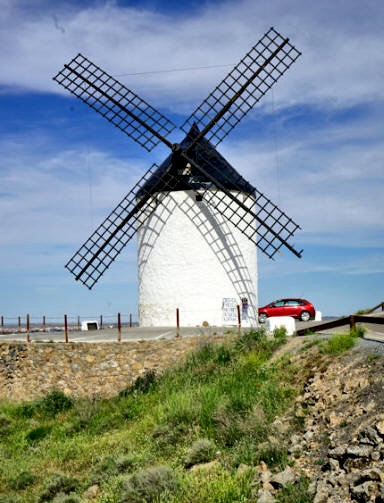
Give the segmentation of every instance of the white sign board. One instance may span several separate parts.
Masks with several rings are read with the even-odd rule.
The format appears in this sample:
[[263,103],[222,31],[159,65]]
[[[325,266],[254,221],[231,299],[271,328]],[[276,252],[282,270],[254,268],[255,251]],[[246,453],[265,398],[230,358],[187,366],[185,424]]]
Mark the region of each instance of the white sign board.
[[223,298],[223,302],[222,306],[223,312],[223,325],[236,325],[238,321],[237,308],[237,299],[233,298]]

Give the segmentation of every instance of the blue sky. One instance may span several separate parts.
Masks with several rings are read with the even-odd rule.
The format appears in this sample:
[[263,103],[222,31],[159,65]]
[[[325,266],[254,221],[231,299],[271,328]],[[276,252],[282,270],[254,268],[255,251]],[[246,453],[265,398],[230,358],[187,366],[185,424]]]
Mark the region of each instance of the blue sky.
[[[73,316],[137,312],[136,241],[129,244],[120,257],[91,292],[74,281],[63,265],[152,162],[161,161],[168,152],[161,146],[149,154],[75,98],[70,97],[51,79],[64,63],[80,52],[123,82],[179,125],[271,25],[288,37],[303,54],[269,94],[218,147],[221,153],[249,180],[297,221],[303,229],[293,240],[297,248],[305,248],[301,261],[287,251],[273,262],[259,254],[259,292],[261,305],[279,297],[298,296],[309,298],[324,315],[346,314],[384,300],[384,207],[383,198],[384,36],[383,32],[384,6],[383,1],[341,0],[310,2],[305,0],[175,1],[116,2],[92,1],[0,0],[0,39],[3,50],[0,55],[0,210],[1,232],[0,261],[0,314],[10,317],[26,314],[58,316],[66,312]],[[157,73],[161,70],[206,66],[229,65],[210,69]],[[182,132],[173,134],[171,140],[181,140]]]

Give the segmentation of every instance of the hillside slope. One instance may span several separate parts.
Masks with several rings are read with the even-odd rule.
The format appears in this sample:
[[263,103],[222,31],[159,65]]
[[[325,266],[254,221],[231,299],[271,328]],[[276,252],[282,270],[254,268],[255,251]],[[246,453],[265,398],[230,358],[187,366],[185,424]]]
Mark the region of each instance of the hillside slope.
[[0,503],[49,502],[141,503],[146,502],[179,503],[279,502],[290,503],[367,501],[382,502],[384,487],[384,408],[383,381],[384,357],[370,350],[352,348],[359,339],[349,335],[336,336],[326,342],[316,338],[293,338],[286,344],[284,334],[279,331],[269,340],[261,331],[247,333],[222,344],[205,344],[183,363],[159,375],[148,373],[115,397],[107,399],[73,399],[59,393],[50,393],[43,398],[24,403],[0,402]]

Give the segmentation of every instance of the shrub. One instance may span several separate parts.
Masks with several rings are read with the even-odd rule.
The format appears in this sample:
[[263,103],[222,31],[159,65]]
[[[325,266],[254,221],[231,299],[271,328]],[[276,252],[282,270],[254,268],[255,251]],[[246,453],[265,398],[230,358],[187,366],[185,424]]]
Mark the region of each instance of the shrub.
[[370,308],[367,308],[359,310],[353,314],[357,315],[362,315],[367,314],[371,312],[371,309]]
[[281,326],[280,328],[276,327],[273,332],[273,334],[274,338],[283,342],[286,342],[287,330],[285,326]]
[[35,409],[35,405],[32,401],[32,403],[23,403],[20,405],[15,409],[15,413],[16,417],[26,418],[30,418],[34,415]]
[[142,376],[137,377],[132,385],[120,391],[119,394],[120,397],[125,397],[135,392],[148,393],[150,389],[152,389],[156,382],[156,374],[153,370],[149,370]]
[[0,503],[18,503],[21,501],[19,496],[13,495],[0,495]]
[[57,473],[52,475],[45,485],[43,491],[38,499],[38,503],[43,503],[52,501],[55,496],[61,494],[67,495],[76,489],[78,485],[78,481],[74,478],[61,473]]
[[63,392],[56,390],[48,393],[41,399],[36,402],[36,408],[42,413],[50,416],[54,416],[63,411],[70,409],[73,405],[73,400],[63,393]]
[[15,477],[8,482],[8,486],[12,489],[17,490],[22,490],[29,486],[29,485],[33,484],[36,479],[36,476],[29,471],[27,470],[21,472]]
[[54,502],[52,503],[81,503],[81,501],[82,501],[80,497],[74,493],[67,494],[63,493],[58,493],[52,501]]
[[328,354],[339,354],[345,351],[354,347],[356,341],[356,337],[350,334],[337,334],[333,336],[328,340],[320,345],[320,352]]
[[303,476],[294,484],[289,484],[281,489],[276,495],[276,499],[278,503],[289,503],[293,502],[298,503],[313,503],[313,497],[308,493],[309,481],[310,480]]
[[131,475],[123,480],[120,493],[119,503],[141,503],[143,502],[150,503],[158,501],[160,494],[167,493],[169,494],[175,492],[177,488],[177,481],[171,468],[166,466],[159,466],[143,470]]
[[0,438],[3,437],[5,437],[9,432],[12,422],[5,414],[0,414]]
[[262,326],[256,330],[251,330],[242,334],[237,340],[236,343],[237,349],[244,351],[249,351],[255,349],[261,343],[266,342],[266,337],[265,330]]
[[287,450],[283,447],[278,446],[273,444],[268,445],[263,447],[258,453],[256,457],[256,463],[263,461],[270,467],[277,466],[281,469],[284,469],[288,461],[288,455]]
[[33,442],[37,442],[41,440],[47,436],[50,432],[52,428],[51,426],[46,425],[44,426],[39,426],[32,429],[25,435],[26,440]]
[[185,466],[188,467],[192,466],[196,464],[210,461],[214,458],[215,452],[215,446],[211,440],[202,438],[204,439],[199,439],[194,442],[187,452],[185,459]]
[[132,454],[127,454],[129,455],[120,456],[116,461],[116,466],[118,471],[121,472],[130,471],[133,469],[137,462],[137,458]]
[[356,325],[354,329],[350,330],[350,335],[354,337],[360,337],[360,338],[364,337],[364,336],[366,332],[366,328],[360,325]]

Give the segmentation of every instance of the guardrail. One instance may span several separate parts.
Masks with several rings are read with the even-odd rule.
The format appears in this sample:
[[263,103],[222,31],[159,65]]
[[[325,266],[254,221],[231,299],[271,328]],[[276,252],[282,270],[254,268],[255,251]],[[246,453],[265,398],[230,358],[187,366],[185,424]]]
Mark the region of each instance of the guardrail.
[[384,324],[384,318],[362,315],[352,315],[328,322],[321,323],[304,329],[297,330],[296,335],[304,335],[309,332],[317,332],[323,330],[335,328],[342,326],[349,325],[350,329],[354,329],[357,323],[365,323]]
[[381,310],[384,311],[384,302],[383,302],[379,303],[379,304],[368,311],[367,310],[366,314],[371,313],[377,309],[381,307]]

